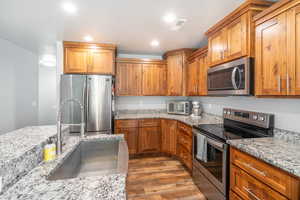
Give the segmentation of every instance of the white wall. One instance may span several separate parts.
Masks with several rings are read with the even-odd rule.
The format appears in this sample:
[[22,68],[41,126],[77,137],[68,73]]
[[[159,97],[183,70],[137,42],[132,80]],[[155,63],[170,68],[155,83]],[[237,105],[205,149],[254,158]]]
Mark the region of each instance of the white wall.
[[36,125],[38,121],[38,57],[30,51],[23,49],[8,41],[0,39],[0,83],[1,87],[0,96],[0,134],[19,128],[30,125]]

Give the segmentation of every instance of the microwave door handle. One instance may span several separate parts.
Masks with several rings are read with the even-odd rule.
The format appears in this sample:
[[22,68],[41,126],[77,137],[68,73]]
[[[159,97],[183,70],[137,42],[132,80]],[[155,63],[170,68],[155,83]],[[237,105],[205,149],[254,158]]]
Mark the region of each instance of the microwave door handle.
[[231,78],[232,84],[235,90],[239,89],[238,88],[236,84],[235,79],[236,73],[238,69],[238,67],[235,67],[232,72],[232,74]]

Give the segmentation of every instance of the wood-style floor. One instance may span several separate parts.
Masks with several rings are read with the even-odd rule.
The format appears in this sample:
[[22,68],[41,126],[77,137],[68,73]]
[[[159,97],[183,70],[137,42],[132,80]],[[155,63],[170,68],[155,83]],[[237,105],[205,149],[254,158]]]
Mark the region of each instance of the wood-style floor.
[[127,181],[127,194],[129,200],[205,200],[205,198],[193,182],[190,175],[181,164],[180,162],[171,158],[167,157],[156,157],[152,158],[145,158],[133,159],[129,161],[129,171]]

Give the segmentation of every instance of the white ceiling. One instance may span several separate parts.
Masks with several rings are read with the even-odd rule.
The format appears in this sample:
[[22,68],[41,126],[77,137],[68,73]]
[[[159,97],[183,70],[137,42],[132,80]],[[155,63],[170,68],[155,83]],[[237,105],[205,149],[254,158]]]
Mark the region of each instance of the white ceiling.
[[[83,36],[88,34],[94,37],[94,42],[113,43],[117,44],[118,48],[118,52],[124,53],[147,54],[159,55],[168,50],[187,47],[199,47],[207,42],[204,33],[207,29],[241,4],[244,0],[71,0],[78,6],[78,11],[76,15],[67,15],[61,8],[61,3],[66,0],[0,0],[0,38],[8,40],[24,48],[39,54],[50,53],[54,53],[55,49],[55,42],[59,40],[78,41],[82,41]],[[178,31],[171,31],[169,27],[163,22],[162,17],[169,12],[173,12],[179,17],[185,18],[188,20],[183,28]],[[153,48],[149,44],[153,38],[160,40],[160,47]]]

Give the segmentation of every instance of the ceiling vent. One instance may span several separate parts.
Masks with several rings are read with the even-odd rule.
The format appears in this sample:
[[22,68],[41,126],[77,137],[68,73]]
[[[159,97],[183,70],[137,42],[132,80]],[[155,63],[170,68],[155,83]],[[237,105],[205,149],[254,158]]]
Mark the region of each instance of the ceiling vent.
[[176,31],[182,29],[185,24],[187,20],[183,18],[179,19],[178,19],[171,28],[172,30]]

